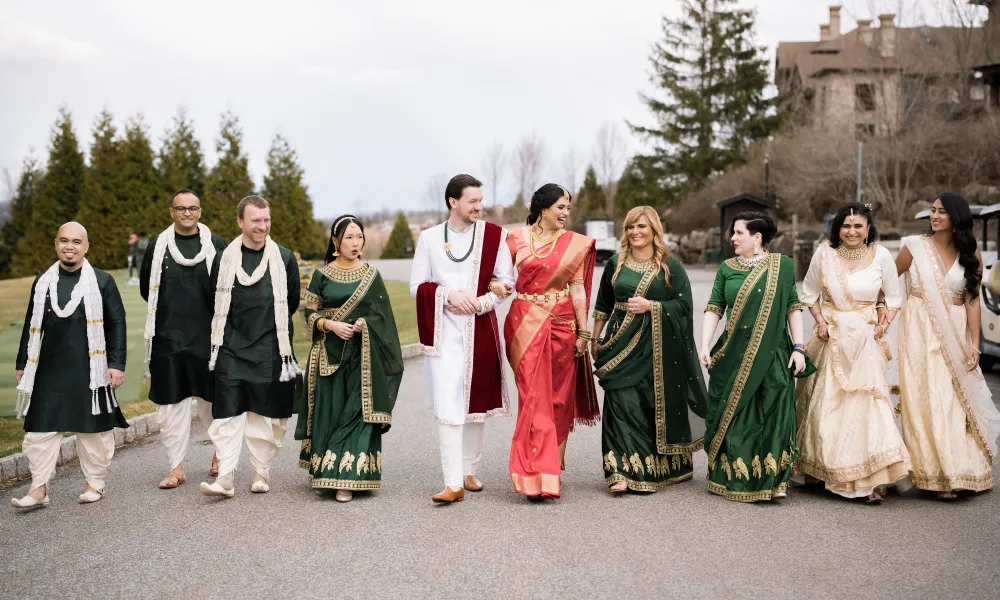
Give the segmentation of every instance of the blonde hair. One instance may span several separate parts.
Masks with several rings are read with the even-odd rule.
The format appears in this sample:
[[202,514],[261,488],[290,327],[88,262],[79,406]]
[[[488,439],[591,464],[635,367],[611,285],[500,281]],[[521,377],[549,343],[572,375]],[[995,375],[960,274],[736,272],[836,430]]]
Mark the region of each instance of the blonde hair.
[[663,240],[663,226],[655,209],[649,206],[638,206],[628,212],[623,222],[623,232],[620,242],[620,252],[615,272],[612,278],[612,284],[616,280],[625,261],[625,257],[631,255],[631,245],[629,241],[628,228],[637,222],[640,218],[645,217],[653,233],[653,252],[652,261],[655,269],[654,276],[662,269],[665,276],[665,282],[669,287],[670,271],[666,261],[669,256],[669,250]]

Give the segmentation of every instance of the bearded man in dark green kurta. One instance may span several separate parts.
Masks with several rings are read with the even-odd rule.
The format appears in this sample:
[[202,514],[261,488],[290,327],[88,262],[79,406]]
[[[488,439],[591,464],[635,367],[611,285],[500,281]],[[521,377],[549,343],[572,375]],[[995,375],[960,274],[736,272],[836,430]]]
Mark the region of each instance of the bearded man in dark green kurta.
[[[149,397],[156,405],[161,440],[166,448],[171,471],[159,485],[160,489],[173,489],[185,481],[182,465],[189,442],[193,405],[197,406],[199,417],[206,429],[211,423],[214,382],[208,367],[211,346],[210,329],[214,304],[214,290],[210,278],[210,270],[218,253],[225,249],[225,241],[199,222],[201,211],[200,199],[191,191],[184,188],[173,195],[169,209],[174,223],[157,237],[150,251],[146,252],[140,270],[140,294],[149,304],[145,328],[146,356],[150,377]],[[213,457],[212,474],[217,475],[217,459]]]
[[54,242],[59,260],[34,281],[16,361],[16,378],[18,385],[18,416],[25,416],[23,451],[29,462],[33,479],[27,496],[10,501],[16,509],[48,505],[48,482],[54,474],[64,432],[77,432],[77,451],[88,485],[79,498],[82,504],[102,499],[105,487],[104,477],[115,448],[113,429],[128,427],[112,392],[123,383],[127,349],[125,311],[116,285],[111,275],[93,268],[85,258],[89,243],[86,230],[79,223],[67,223],[60,228]]
[[301,290],[297,261],[291,251],[276,244],[269,235],[271,225],[269,203],[261,196],[247,196],[237,205],[237,221],[243,233],[216,257],[211,276],[216,293],[211,333],[212,347],[209,368],[214,371],[213,424],[208,430],[219,458],[219,476],[214,483],[201,483],[201,490],[205,495],[230,497],[234,496],[233,479],[244,437],[247,443],[254,472],[251,491],[257,493],[269,492],[269,466],[279,448],[301,384],[301,373],[291,349],[293,331],[292,318],[298,308]]

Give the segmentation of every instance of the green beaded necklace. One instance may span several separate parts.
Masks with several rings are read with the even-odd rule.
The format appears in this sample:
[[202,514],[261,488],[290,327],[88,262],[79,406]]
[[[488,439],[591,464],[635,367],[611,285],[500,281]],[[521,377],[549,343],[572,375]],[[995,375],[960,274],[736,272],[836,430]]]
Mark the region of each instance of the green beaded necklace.
[[446,221],[445,226],[444,239],[445,241],[444,248],[449,259],[457,263],[464,262],[471,254],[475,245],[475,236],[477,223],[473,223],[473,234],[468,251],[466,253],[462,258],[456,258],[451,252],[451,246],[448,240],[448,232],[450,228],[449,224]]

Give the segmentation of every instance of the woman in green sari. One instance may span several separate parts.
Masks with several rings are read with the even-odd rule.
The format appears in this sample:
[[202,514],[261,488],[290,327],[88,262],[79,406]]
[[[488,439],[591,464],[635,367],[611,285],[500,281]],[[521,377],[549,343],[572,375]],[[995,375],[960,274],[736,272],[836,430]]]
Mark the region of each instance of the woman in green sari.
[[316,489],[337,489],[337,501],[348,502],[355,490],[375,490],[379,488],[382,470],[381,436],[391,426],[391,415],[402,376],[403,364],[397,330],[387,291],[377,269],[361,261],[361,252],[365,241],[363,227],[355,217],[347,214],[334,222],[324,267],[315,271],[307,290],[303,293],[306,321],[313,340],[298,415],[295,439],[302,440],[299,465],[309,472],[310,485]]
[[[802,308],[794,282],[794,265],[792,259],[763,250],[778,231],[774,221],[767,215],[755,212],[741,212],[734,217],[728,230],[737,255],[720,266],[704,317],[701,340],[702,362],[709,368],[709,404],[705,437],[709,466],[708,491],[736,501],[753,502],[785,498],[793,461],[797,458],[794,377],[804,377],[815,370],[805,353],[803,343]],[[727,318],[725,330],[709,354],[707,349],[724,314]]]
[[[689,480],[692,476],[692,453],[702,447],[707,394],[693,339],[693,308],[690,282],[680,262],[668,255],[659,218],[654,208],[643,206],[632,209],[625,218],[620,253],[613,256],[605,267],[596,300],[592,350],[599,383],[605,389],[602,450],[606,482],[613,494],[627,491],[654,492],[669,484]],[[607,322],[605,338],[599,337]]]

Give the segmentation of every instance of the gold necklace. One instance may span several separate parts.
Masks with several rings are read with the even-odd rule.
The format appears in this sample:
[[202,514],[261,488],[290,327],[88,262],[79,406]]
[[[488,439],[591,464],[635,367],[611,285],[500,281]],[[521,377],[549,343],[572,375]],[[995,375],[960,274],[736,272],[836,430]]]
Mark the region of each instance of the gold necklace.
[[638,259],[634,257],[630,251],[626,256],[624,266],[642,274],[652,267],[653,263],[653,258],[651,257],[644,259]]
[[866,257],[869,249],[867,242],[856,248],[851,249],[846,247],[842,244],[836,248],[837,254],[846,261],[857,261]]
[[360,265],[361,261],[360,259],[355,259],[351,266],[342,266],[345,264],[335,260],[333,264],[339,269],[343,271],[351,271],[355,269]]
[[[536,259],[543,260],[549,256],[554,250],[556,246],[555,241],[563,232],[563,230],[558,230],[553,236],[546,240],[542,238],[540,234],[535,233],[534,227],[529,228],[530,237],[528,241],[529,249],[531,253]],[[551,243],[551,246],[547,252],[543,253],[536,251],[534,242],[538,242],[541,248]]]

